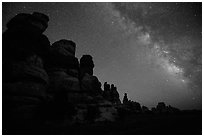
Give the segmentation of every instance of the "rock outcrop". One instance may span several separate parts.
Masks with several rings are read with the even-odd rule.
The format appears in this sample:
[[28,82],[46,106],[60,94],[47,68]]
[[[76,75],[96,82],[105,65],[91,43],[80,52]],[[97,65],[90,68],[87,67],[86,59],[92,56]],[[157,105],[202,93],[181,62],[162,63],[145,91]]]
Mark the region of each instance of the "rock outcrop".
[[123,104],[127,104],[128,102],[127,93],[125,93],[124,96],[123,100]]
[[80,60],[80,73],[81,87],[84,92],[89,93],[92,95],[102,95],[102,93],[101,84],[96,76],[93,76],[93,72],[94,64],[92,58],[92,56],[88,55],[83,55],[81,59]]
[[117,115],[117,111],[114,107],[112,103],[104,98],[102,94],[101,84],[96,76],[93,75],[93,71],[94,65],[92,58],[90,55],[83,55],[81,59],[80,60],[80,78],[82,91],[86,93],[93,98],[93,103],[88,105],[88,107],[91,106],[95,106],[96,109],[97,107],[97,113],[95,114],[99,114],[97,116],[93,117],[95,122],[102,121],[113,121],[116,119]]
[[41,114],[41,108],[46,101],[46,90],[49,83],[49,78],[44,68],[44,62],[46,58],[50,44],[46,36],[42,34],[45,30],[47,26],[46,25],[49,20],[47,16],[41,13],[34,13],[32,14],[19,14],[9,21],[7,25],[7,30],[3,34],[3,73],[2,84],[3,118],[3,126],[5,132],[13,133],[17,133],[23,130],[28,133],[34,129],[38,129],[41,122],[43,118]]
[[76,109],[74,105],[75,104],[79,101],[80,101],[81,96],[78,96],[81,94],[79,78],[79,64],[78,60],[75,56],[75,49],[76,45],[73,41],[69,40],[62,39],[52,44],[49,55],[49,60],[47,64],[47,72],[49,76],[50,80],[50,82],[49,87],[47,92],[50,98],[50,100],[47,107],[47,111],[51,114],[48,120],[51,124],[57,124],[54,122],[57,122],[61,124],[65,124],[64,122],[68,120],[71,122],[71,121],[76,113]]
[[65,126],[68,126],[80,123],[89,123],[107,121],[114,121],[118,116],[115,105],[120,103],[119,96],[117,89],[114,85],[108,87],[107,97],[106,94],[106,90],[102,91],[100,82],[97,77],[93,75],[94,63],[92,57],[89,55],[84,55],[80,60],[80,65],[75,55],[76,45],[73,41],[64,39],[57,41],[50,46],[50,43],[48,39],[43,33],[48,26],[49,17],[41,13],[34,12],[33,14],[28,14],[22,13],[17,15],[8,22],[7,27],[8,28],[3,34],[3,84],[2,88],[3,110],[3,128],[4,134],[37,134],[47,130],[58,129]]
[[111,102],[115,104],[121,104],[121,102],[119,98],[119,94],[117,90],[117,86],[116,88],[112,83],[111,86]]
[[180,111],[180,110],[174,107],[173,107],[170,105],[167,106],[164,102],[158,102],[157,106],[152,108],[151,111],[155,114],[173,114],[181,112]]
[[104,86],[103,97],[111,102],[116,105],[122,104],[121,103],[121,102],[119,98],[119,94],[117,90],[117,87],[114,86],[114,84],[111,84],[111,87],[109,83],[108,85],[106,81],[104,84]]
[[87,125],[98,122],[113,122],[119,117],[122,119],[130,114],[155,113],[163,114],[176,113],[180,110],[170,106],[166,106],[164,102],[159,102],[156,108],[152,108],[151,112],[146,106],[142,106],[137,102],[129,100],[126,93],[124,94],[123,103],[121,103],[117,89],[117,87],[113,84],[104,83],[104,90],[101,89],[101,83],[97,77],[93,75],[94,63],[92,55],[83,55],[80,60],[80,64],[76,57],[75,57],[76,45],[73,41],[64,39],[54,42],[51,47],[47,37],[43,33],[48,26],[49,17],[41,13],[35,12],[31,14],[20,13],[10,20],[7,25],[7,29],[3,34],[3,40],[2,49],[3,53],[2,74],[2,110],[3,134],[32,134],[51,133],[57,130],[64,129],[68,127],[77,126],[81,124]]
[[123,103],[121,108],[119,109],[121,109],[127,112],[124,113],[141,113],[142,111],[142,109],[140,103],[133,101],[129,100],[127,96],[127,93],[125,93],[123,99]]

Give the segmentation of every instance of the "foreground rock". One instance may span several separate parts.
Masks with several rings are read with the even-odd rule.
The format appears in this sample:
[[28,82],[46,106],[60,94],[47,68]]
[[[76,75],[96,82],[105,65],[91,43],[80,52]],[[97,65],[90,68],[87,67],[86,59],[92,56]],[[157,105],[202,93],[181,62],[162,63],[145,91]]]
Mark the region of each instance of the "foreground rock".
[[3,82],[2,86],[3,114],[3,131],[13,134],[22,132],[22,130],[29,133],[33,130],[37,130],[39,126],[43,119],[41,108],[46,101],[46,91],[49,81],[48,76],[44,68],[44,61],[43,61],[46,57],[49,46],[49,41],[46,36],[41,33],[46,29],[46,25],[49,19],[46,15],[39,13],[35,13],[31,14],[19,14],[10,21],[7,25],[8,29],[6,31],[3,35]]
[[80,66],[78,60],[75,56],[76,45],[73,41],[64,39],[54,42],[51,47],[48,38],[43,33],[47,28],[49,19],[46,15],[36,12],[32,14],[19,14],[10,20],[7,25],[8,29],[3,34],[3,82],[2,89],[3,94],[2,98],[3,102],[3,130],[4,134],[40,134],[49,131],[63,128],[70,125],[84,124],[108,121],[114,121],[118,117],[117,110],[114,105],[118,102],[119,96],[116,87],[112,87],[110,96],[110,100],[105,98],[101,88],[101,84],[96,76],[93,75],[94,64],[91,55],[85,55],[80,59]]

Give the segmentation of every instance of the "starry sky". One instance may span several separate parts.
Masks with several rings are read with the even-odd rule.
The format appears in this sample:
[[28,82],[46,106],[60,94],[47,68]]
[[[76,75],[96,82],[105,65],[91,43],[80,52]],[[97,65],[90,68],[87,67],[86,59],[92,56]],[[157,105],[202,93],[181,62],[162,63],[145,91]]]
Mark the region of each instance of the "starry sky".
[[123,2],[111,3],[103,3],[99,2],[91,3],[72,3],[68,2],[64,3],[44,3],[40,2],[32,3],[3,3],[2,4],[2,25],[3,33],[6,29],[6,22],[18,13],[31,13],[34,11],[42,12],[48,15],[50,19],[48,28],[45,33],[48,37],[51,43],[61,39],[70,39],[76,42],[77,46],[76,53],[76,57],[80,58],[84,54],[88,54],[92,55],[95,63],[94,73],[102,83],[106,82],[116,84],[121,100],[125,92],[128,93],[128,98],[150,108],[156,106],[158,102],[164,102],[169,105],[182,109],[201,109],[202,105],[202,3],[182,3],[168,2],[159,3],[141,2],[127,3]]

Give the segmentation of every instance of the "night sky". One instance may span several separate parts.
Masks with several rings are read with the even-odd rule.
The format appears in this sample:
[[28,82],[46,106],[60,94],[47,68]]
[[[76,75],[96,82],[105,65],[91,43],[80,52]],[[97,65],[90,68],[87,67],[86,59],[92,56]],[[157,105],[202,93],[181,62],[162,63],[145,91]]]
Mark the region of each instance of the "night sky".
[[202,13],[202,3],[2,3],[3,32],[6,30],[6,24],[10,18],[14,17],[18,12],[31,13],[34,11],[42,12],[48,15],[50,19],[48,28],[45,33],[48,37],[51,43],[61,39],[71,39],[77,43],[76,55],[79,59],[83,54],[89,54],[93,56],[95,66],[94,73],[103,84],[106,81],[117,86],[121,100],[126,91],[128,94],[128,98],[150,108],[157,105],[158,102],[162,101],[169,105],[183,109],[201,109],[202,103]]

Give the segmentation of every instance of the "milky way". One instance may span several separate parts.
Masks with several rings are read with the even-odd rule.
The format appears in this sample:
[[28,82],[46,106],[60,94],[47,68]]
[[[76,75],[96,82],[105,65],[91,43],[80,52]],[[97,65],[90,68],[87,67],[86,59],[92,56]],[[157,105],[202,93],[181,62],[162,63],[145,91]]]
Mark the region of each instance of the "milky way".
[[74,40],[77,45],[77,57],[79,58],[84,54],[92,54],[96,66],[94,72],[102,83],[106,81],[110,83],[114,83],[118,88],[121,100],[124,93],[127,92],[129,99],[140,102],[143,106],[154,107],[159,101],[163,101],[173,106],[185,109],[188,108],[201,108],[202,78],[202,13],[201,3],[3,3],[3,30],[5,30],[5,25],[8,20],[16,14],[20,12],[28,12],[39,11],[49,15],[50,19],[49,26],[45,34],[49,37],[51,43],[59,39],[65,38]]
[[[115,3],[111,4],[107,3],[104,5],[106,13],[107,11],[112,15],[112,24],[118,25],[125,32],[121,32],[127,37],[131,37],[135,43],[136,46],[142,45],[145,50],[147,59],[151,60],[152,66],[157,66],[164,71],[166,78],[166,82],[172,81],[185,87],[182,89],[198,92],[195,94],[199,94],[198,98],[201,97],[201,82],[202,84],[201,75],[201,64],[202,66],[201,57],[201,42],[201,21],[202,20],[198,21],[200,17],[201,20],[201,7],[194,3],[183,3],[185,4],[177,3]],[[194,94],[192,98],[195,99]]]

